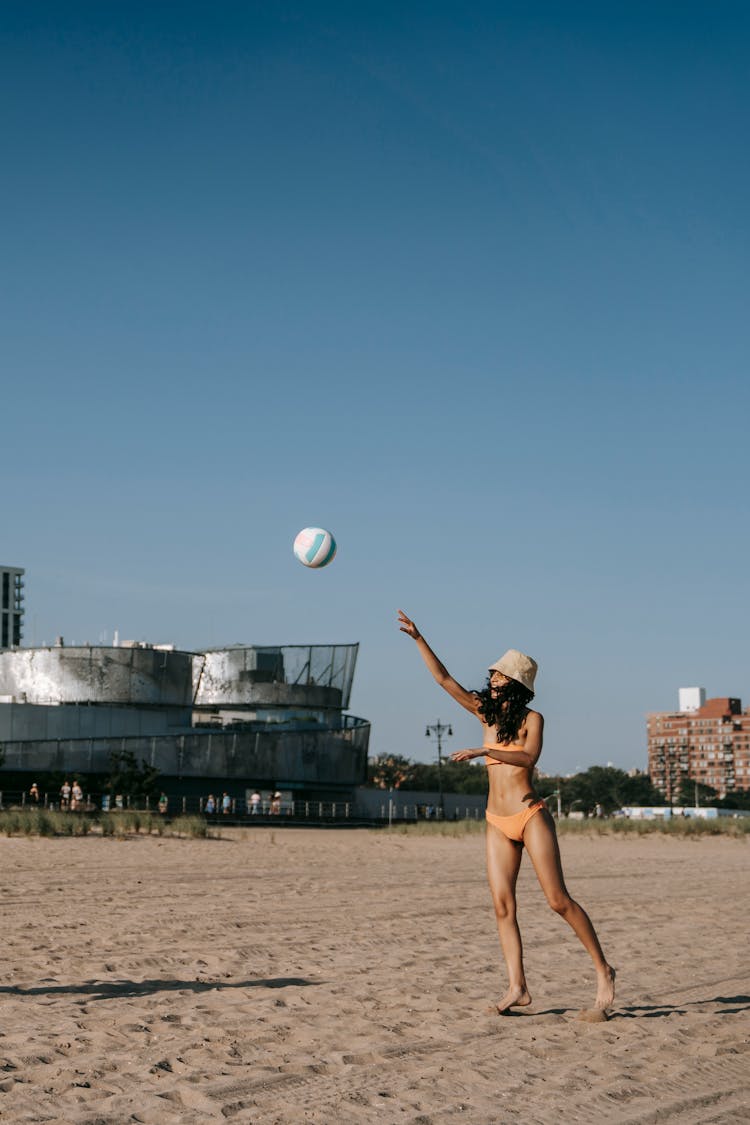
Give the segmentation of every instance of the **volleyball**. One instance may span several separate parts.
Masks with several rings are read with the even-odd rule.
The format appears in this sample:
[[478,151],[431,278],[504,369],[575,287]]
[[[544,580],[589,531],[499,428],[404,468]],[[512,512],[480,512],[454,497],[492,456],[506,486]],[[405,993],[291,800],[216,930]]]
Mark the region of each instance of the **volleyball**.
[[300,531],[294,541],[294,553],[298,561],[308,568],[320,568],[329,564],[333,559],[336,553],[336,543],[330,532],[322,528],[314,527],[308,527]]

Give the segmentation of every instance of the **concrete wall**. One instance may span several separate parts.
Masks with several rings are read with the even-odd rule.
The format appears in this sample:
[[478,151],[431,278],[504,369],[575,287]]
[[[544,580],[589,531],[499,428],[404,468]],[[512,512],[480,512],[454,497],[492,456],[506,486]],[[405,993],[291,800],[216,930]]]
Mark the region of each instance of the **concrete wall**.
[[167,776],[238,779],[260,784],[313,788],[320,785],[355,786],[365,781],[370,725],[363,723],[350,729],[311,732],[279,731],[195,732],[191,734],[47,741],[5,742],[3,772],[32,772],[59,771],[84,773],[107,773],[112,752],[129,750]]
[[219,710],[227,707],[248,708],[276,708],[312,711],[321,709],[342,710],[342,694],[340,690],[323,686],[280,683],[259,683],[235,681],[222,684],[200,685],[196,695],[196,709]]
[[191,708],[163,708],[111,707],[103,705],[87,705],[65,704],[57,706],[30,704],[0,704],[0,744],[10,741],[104,738],[110,737],[165,734],[176,730],[187,731],[191,728]]
[[137,705],[190,706],[192,699],[192,653],[144,648],[81,646],[24,649],[0,652],[0,701],[35,704],[96,703]]

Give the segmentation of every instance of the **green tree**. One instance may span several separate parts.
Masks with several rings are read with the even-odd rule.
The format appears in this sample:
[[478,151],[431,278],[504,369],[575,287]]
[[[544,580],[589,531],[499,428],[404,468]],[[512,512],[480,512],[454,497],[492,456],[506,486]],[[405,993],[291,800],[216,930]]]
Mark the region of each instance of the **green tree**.
[[159,791],[160,772],[142,760],[139,766],[135,755],[131,750],[113,752],[110,756],[110,772],[104,783],[104,789],[113,796],[118,795],[136,800],[156,797]]
[[699,805],[714,805],[718,797],[717,790],[707,785],[688,778],[683,778],[674,799],[674,804],[686,806],[694,806],[696,801],[696,789]]
[[664,803],[663,794],[652,783],[648,773],[641,771],[637,771],[633,774],[626,774],[620,786],[620,795],[622,799],[622,805],[658,806]]
[[[534,786],[537,793],[550,801],[551,807],[555,809],[558,791],[563,816],[576,811],[592,816],[598,804],[606,815],[628,805],[660,805],[664,803],[663,794],[653,786],[647,773],[639,771],[630,774],[614,767],[593,766],[572,776],[535,776]],[[383,754],[368,762],[368,784],[381,788],[401,788],[431,792],[459,794],[485,794],[489,791],[487,770],[476,762],[455,763],[444,759],[439,771],[437,762],[427,763],[414,762],[400,755]]]
[[561,780],[561,792],[563,812],[565,816],[572,812],[582,812],[586,815],[594,811],[597,801],[588,771],[584,771]]
[[750,790],[738,790],[727,795],[724,799],[713,801],[718,807],[731,809],[746,810],[750,810]]
[[538,778],[535,785],[540,795],[549,798],[559,791],[562,810],[564,815],[574,812],[582,812],[586,815],[592,815],[599,804],[605,814],[609,814],[626,805],[650,805],[663,803],[663,795],[653,787],[647,774],[639,772],[632,775],[614,767],[595,766],[568,777],[559,776]]
[[398,788],[403,787],[410,774],[412,766],[410,760],[400,755],[392,754],[381,754],[368,760],[368,786],[383,789]]
[[551,805],[554,809],[557,793],[561,790],[564,779],[559,776],[551,775],[547,775],[541,776],[535,773],[534,778],[534,788],[536,793],[542,798],[546,800],[550,800]]
[[475,761],[449,762],[443,764],[444,788],[446,792],[471,795],[478,795],[487,794],[489,789],[488,773],[483,763],[479,764]]
[[[411,762],[407,778],[404,787],[411,790],[428,791],[438,791],[439,787],[438,768],[436,764],[431,763]],[[444,784],[444,792],[446,791]]]
[[444,761],[439,769],[437,763],[412,763],[408,778],[408,787],[415,790],[437,792],[442,787],[443,793],[462,794],[486,794],[488,790],[487,772],[484,767],[475,765],[470,762],[458,762]]

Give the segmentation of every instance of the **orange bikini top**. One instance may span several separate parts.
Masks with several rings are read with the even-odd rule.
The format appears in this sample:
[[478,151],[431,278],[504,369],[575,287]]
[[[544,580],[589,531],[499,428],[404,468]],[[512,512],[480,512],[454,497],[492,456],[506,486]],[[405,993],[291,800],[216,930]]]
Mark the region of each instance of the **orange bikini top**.
[[[507,751],[514,752],[524,751],[525,747],[512,744],[507,744],[505,745],[500,745],[496,748]],[[509,763],[504,763],[496,759],[485,756],[485,765],[488,766],[507,764]]]
[[[517,752],[521,752],[526,748],[522,745],[514,744],[501,744],[497,747],[506,751]],[[485,757],[485,766],[508,764],[498,761],[497,759]],[[524,732],[528,718],[528,711],[517,733],[517,735]]]

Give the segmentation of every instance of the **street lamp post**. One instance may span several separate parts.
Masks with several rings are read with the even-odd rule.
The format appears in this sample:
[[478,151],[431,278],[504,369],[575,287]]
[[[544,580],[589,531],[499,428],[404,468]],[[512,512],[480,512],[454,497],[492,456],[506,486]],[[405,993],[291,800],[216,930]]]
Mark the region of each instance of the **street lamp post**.
[[437,723],[426,727],[426,737],[436,736],[437,743],[439,800],[441,816],[444,820],[445,814],[444,799],[442,779],[442,738],[447,735],[451,737],[453,733],[450,724],[442,724],[438,718]]

